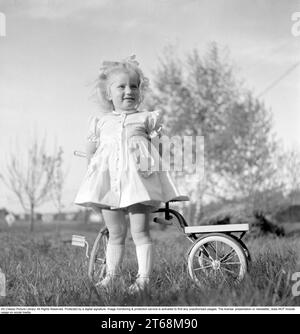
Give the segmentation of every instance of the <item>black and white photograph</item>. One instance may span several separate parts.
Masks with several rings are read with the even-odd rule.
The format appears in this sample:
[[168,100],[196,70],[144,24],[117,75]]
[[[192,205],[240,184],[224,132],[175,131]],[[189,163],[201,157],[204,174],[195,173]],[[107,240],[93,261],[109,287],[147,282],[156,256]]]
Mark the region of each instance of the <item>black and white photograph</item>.
[[[155,324],[150,318],[146,328],[198,328],[197,319],[176,321],[174,314],[229,313],[300,313],[300,0],[36,0],[0,0],[0,313],[23,313],[170,314],[174,317]],[[131,331],[139,323],[109,320],[98,325],[98,329],[121,328]]]

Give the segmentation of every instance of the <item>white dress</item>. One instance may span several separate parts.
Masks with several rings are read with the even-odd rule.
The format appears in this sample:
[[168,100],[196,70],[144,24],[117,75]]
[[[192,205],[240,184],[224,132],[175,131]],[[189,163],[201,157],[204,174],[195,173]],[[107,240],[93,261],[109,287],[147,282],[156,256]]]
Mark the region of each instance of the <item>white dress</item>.
[[[165,202],[176,199],[180,201],[181,197],[172,180],[168,171],[156,170],[161,159],[157,150],[152,147],[149,151],[149,139],[157,135],[162,128],[160,111],[133,111],[125,113],[110,112],[91,119],[87,140],[97,143],[96,144],[97,149],[90,162],[81,184],[74,202],[79,205],[84,206],[114,209],[126,208],[131,205],[139,203],[147,205],[154,209],[160,206],[161,202]],[[146,161],[147,166],[143,165]],[[146,167],[150,166],[151,170]]]

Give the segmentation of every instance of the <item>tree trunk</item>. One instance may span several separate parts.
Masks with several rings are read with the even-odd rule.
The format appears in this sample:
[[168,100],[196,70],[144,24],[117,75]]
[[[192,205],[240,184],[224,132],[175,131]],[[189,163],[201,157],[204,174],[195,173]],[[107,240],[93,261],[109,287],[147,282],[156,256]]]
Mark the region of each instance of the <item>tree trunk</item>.
[[196,202],[194,214],[193,221],[193,225],[200,225],[200,223],[199,223],[202,217],[203,213],[202,207],[203,209],[202,202],[202,197],[199,193],[199,197],[197,201]]
[[203,185],[200,180],[197,185],[197,189],[198,197],[195,204],[195,207],[193,219],[193,225],[200,225],[200,221],[203,216],[203,193],[204,193],[203,189]]
[[34,205],[35,204],[31,203],[30,210],[30,232],[33,232],[34,230]]
[[194,206],[193,203],[190,202],[190,203],[186,212],[186,220],[188,224],[188,225],[192,225],[193,223],[193,210]]
[[60,232],[61,218],[62,214],[61,214],[62,212],[60,208],[58,211],[55,227],[56,235],[59,236]]

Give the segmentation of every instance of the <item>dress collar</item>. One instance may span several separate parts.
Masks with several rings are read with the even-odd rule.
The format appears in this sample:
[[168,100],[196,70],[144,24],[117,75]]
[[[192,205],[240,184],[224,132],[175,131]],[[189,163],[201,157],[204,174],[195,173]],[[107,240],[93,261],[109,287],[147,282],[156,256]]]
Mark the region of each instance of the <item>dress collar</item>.
[[116,115],[129,114],[137,113],[139,111],[137,110],[133,109],[135,110],[122,111],[124,110],[113,110],[112,113]]

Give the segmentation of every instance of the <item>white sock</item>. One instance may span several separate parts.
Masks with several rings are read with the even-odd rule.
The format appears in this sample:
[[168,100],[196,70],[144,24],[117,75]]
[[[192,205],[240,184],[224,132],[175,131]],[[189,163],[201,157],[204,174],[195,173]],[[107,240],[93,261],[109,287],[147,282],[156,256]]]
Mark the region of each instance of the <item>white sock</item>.
[[143,245],[138,245],[136,246],[136,250],[138,265],[138,273],[139,281],[149,281],[150,276],[152,272],[153,264],[153,245],[151,244],[141,244]]
[[115,275],[120,274],[121,270],[121,266],[124,255],[125,247],[125,245],[113,244],[108,243],[107,246],[106,255],[107,275]]

